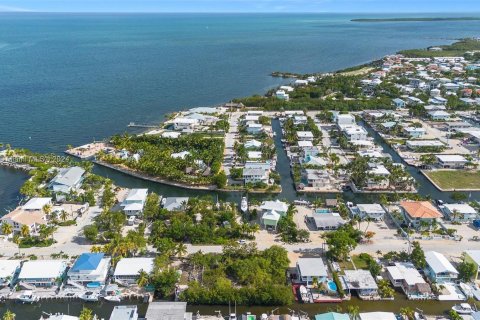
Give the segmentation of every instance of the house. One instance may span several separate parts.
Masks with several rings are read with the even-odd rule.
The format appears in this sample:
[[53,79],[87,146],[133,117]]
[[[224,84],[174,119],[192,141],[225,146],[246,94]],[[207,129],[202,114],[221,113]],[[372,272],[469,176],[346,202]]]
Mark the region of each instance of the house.
[[14,280],[15,276],[19,271],[20,270],[22,261],[20,260],[0,260],[0,288],[2,287],[9,286],[12,284],[12,280]]
[[451,168],[453,169],[464,168],[468,160],[464,157],[460,155],[435,155],[437,162],[438,166],[442,167],[443,168]]
[[356,206],[351,208],[351,212],[353,216],[358,216],[362,219],[366,219],[367,218],[378,221],[383,219],[386,212],[382,205],[378,204],[357,204]]
[[442,105],[427,105],[423,107],[426,112],[433,111],[446,110],[446,106]]
[[298,79],[296,80],[295,80],[294,84],[297,86],[301,86],[308,85],[309,81],[308,83],[308,80]]
[[275,211],[278,213],[283,216],[287,214],[288,208],[288,204],[279,200],[274,200],[276,201],[264,201],[260,207],[260,208],[263,212],[268,211]]
[[[301,153],[303,157],[312,156],[318,156],[320,153],[320,151],[318,147],[314,146],[310,147],[302,147],[301,149]],[[306,142],[310,142],[308,141],[303,141]],[[300,140],[299,143],[301,142]]]
[[135,284],[139,276],[140,271],[142,270],[148,274],[152,273],[154,266],[154,258],[134,257],[136,258],[123,258],[119,260],[115,268],[113,275],[113,281],[120,283],[127,284]]
[[454,204],[445,204],[442,206],[440,206],[441,211],[443,212],[446,217],[455,222],[470,222],[478,217],[477,211],[473,207],[468,204],[460,203]]
[[148,193],[148,189],[131,189],[124,200],[121,204],[123,210],[127,216],[138,216],[142,214],[145,203],[147,199]]
[[354,115],[350,114],[338,114],[336,117],[336,122],[338,126],[347,125],[354,125],[356,124],[356,120]]
[[261,218],[261,221],[263,225],[267,230],[270,229],[276,230],[277,226],[278,223],[281,217],[279,213],[274,210],[268,210],[263,213],[263,214]]
[[450,115],[448,112],[441,110],[437,110],[439,111],[429,111],[428,114],[431,120],[438,121],[445,121],[449,119],[450,119]]
[[73,191],[77,191],[81,186],[84,177],[85,171],[83,168],[76,166],[75,167],[65,168],[60,168],[56,176],[50,181],[48,188],[55,193],[62,193],[67,194]]
[[464,257],[464,261],[470,263],[474,264],[476,272],[475,273],[474,280],[478,280],[479,276],[480,268],[480,250],[467,250],[463,253],[465,253]]
[[435,251],[429,251],[425,253],[425,257],[427,265],[424,271],[426,276],[433,282],[437,283],[454,282],[458,277],[459,273],[452,264],[448,261],[444,255]]
[[359,313],[359,320],[397,320],[397,318],[394,313],[390,312],[368,312],[366,313]]
[[68,278],[68,282],[73,283],[77,283],[83,285],[87,285],[90,283],[96,283],[105,284],[110,266],[111,258],[105,257],[104,253],[82,253],[76,260],[72,267],[69,269],[67,274]]
[[297,131],[297,136],[298,140],[303,141],[313,141],[314,137],[312,132],[308,131]]
[[262,152],[260,151],[248,151],[247,155],[248,159],[255,160],[261,159],[262,157]]
[[413,138],[420,138],[426,134],[426,130],[424,128],[420,128],[407,126],[408,127],[403,127],[403,131],[406,136]]
[[428,148],[441,149],[445,147],[444,143],[438,140],[407,140],[406,143],[407,148],[413,151],[415,151],[420,150],[424,148]]
[[327,159],[321,157],[311,156],[310,157],[309,155],[305,157],[302,162],[305,165],[309,165],[313,166],[324,167],[328,165],[328,160],[325,160]]
[[347,314],[340,313],[334,312],[329,312],[327,313],[319,314],[315,315],[315,320],[350,320],[350,316]]
[[436,105],[445,105],[448,101],[448,100],[442,97],[438,96],[437,97],[433,97],[428,100],[429,103]]
[[243,174],[242,176],[245,184],[252,183],[260,183],[258,182],[267,183],[267,185],[269,181],[269,177],[270,169],[263,166],[259,162],[257,166],[255,163],[247,163],[249,164],[245,164],[245,168],[243,170]]
[[369,189],[384,189],[388,187],[389,185],[389,179],[390,173],[386,167],[384,165],[375,163],[369,163],[370,168],[367,172],[368,176],[367,183],[366,187]]
[[4,216],[0,220],[3,223],[7,223],[11,225],[14,233],[19,233],[25,224],[29,229],[30,234],[36,234],[41,226],[47,223],[47,218],[45,213],[42,209],[46,206],[52,206],[52,198],[31,198],[27,203],[22,206],[17,207],[17,208]]
[[[331,188],[332,187],[332,183],[331,176],[326,170],[310,169],[304,169],[302,173],[303,179],[306,183],[308,187],[319,189]],[[312,164],[310,161],[308,164]]]
[[299,142],[298,140],[298,144],[297,142],[299,148],[309,148],[313,147],[313,143],[312,141],[308,141],[300,140]]
[[18,277],[18,281],[21,282],[38,287],[51,287],[58,284],[59,279],[63,279],[67,266],[66,261],[60,260],[31,260],[23,263],[20,273]]
[[161,136],[164,138],[169,138],[174,139],[178,138],[181,134],[180,132],[170,131],[166,131],[161,134]]
[[163,208],[169,211],[179,211],[184,210],[184,209],[188,203],[189,199],[188,197],[167,197],[162,199],[162,204]]
[[147,320],[192,320],[193,318],[191,312],[186,312],[187,302],[155,302],[149,302],[145,318]]
[[275,93],[276,98],[282,100],[289,101],[289,94],[284,90],[277,90]]
[[294,116],[294,124],[297,125],[302,125],[307,124],[308,119],[307,116],[302,115],[298,116],[296,116],[298,115]]
[[259,134],[263,132],[263,125],[259,123],[251,122],[252,123],[248,123],[246,127],[247,133],[252,134],[254,135]]
[[115,306],[111,314],[109,319],[112,320],[137,320],[139,319],[136,305],[122,305],[118,306]]
[[415,106],[424,104],[424,102],[420,99],[416,97],[410,96],[407,98],[406,104],[409,106]]
[[327,267],[324,262],[322,258],[299,258],[296,263],[297,275],[297,279],[301,282],[307,285],[311,285],[315,278],[318,283],[327,281],[328,274]]
[[407,295],[407,298],[412,299],[425,299],[431,297],[432,293],[430,286],[426,282],[419,272],[413,264],[408,262],[398,262],[391,266],[386,267],[386,273],[393,286],[397,288],[401,288],[403,292]]
[[405,108],[406,104],[407,103],[403,100],[399,98],[397,98],[392,100],[393,103],[396,108]]
[[252,139],[245,142],[244,146],[248,149],[256,149],[261,147],[262,145],[262,143],[260,141]]
[[368,132],[363,127],[356,125],[350,125],[346,126],[342,126],[341,128],[342,132],[347,139],[347,140],[351,142],[354,141],[362,141],[367,140],[368,134]]
[[341,217],[339,213],[333,212],[315,212],[315,214],[309,219],[313,224],[317,231],[322,230],[336,230],[347,222]]
[[360,269],[356,270],[345,270],[343,278],[346,285],[346,289],[350,293],[355,292],[361,298],[377,296],[378,294],[378,287],[376,282],[369,270],[363,270]]
[[199,124],[199,122],[197,119],[193,119],[181,117],[177,118],[175,118],[172,122],[174,126],[174,130],[179,131],[190,130],[194,130],[196,126],[200,125]]
[[261,116],[257,115],[251,115],[247,114],[246,116],[245,114],[244,121],[245,123],[252,122],[257,122],[259,121],[259,117]]
[[442,217],[442,214],[428,201],[401,201],[400,205],[407,224],[411,224],[413,227],[418,228],[422,224],[431,224],[435,220]]

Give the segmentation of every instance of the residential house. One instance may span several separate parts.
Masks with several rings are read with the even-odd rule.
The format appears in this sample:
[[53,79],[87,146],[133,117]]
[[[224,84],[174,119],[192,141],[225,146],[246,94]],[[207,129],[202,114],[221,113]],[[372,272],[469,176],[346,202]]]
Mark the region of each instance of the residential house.
[[370,219],[378,221],[383,219],[386,212],[382,205],[378,204],[357,204],[356,206],[351,208],[351,212],[353,216],[358,216],[362,219]]
[[407,224],[411,224],[413,227],[418,228],[422,224],[426,224],[431,225],[433,221],[437,219],[442,217],[442,214],[433,206],[431,202],[427,201],[401,201],[400,205]]
[[407,103],[403,100],[399,98],[397,98],[392,100],[393,103],[396,108],[405,108],[406,104]]
[[244,146],[248,149],[256,149],[261,147],[262,145],[262,143],[260,141],[252,139],[245,142]]
[[21,260],[2,260],[4,259],[0,260],[0,287],[10,286],[16,275],[20,270],[22,262]]
[[333,212],[320,212],[316,211],[313,216],[309,219],[312,223],[317,231],[324,230],[336,230],[347,222],[341,217],[339,213]]
[[31,198],[27,203],[22,206],[17,207],[17,208],[4,216],[0,220],[3,223],[7,223],[11,225],[14,233],[19,233],[21,230],[23,225],[26,225],[29,229],[30,234],[34,234],[38,233],[40,226],[47,224],[47,218],[45,213],[43,209],[46,206],[52,206],[52,198]]
[[284,202],[279,200],[274,200],[276,201],[265,201],[261,204],[260,208],[263,212],[268,211],[275,211],[281,215],[284,216],[287,212],[289,207],[287,203]]
[[67,194],[73,191],[77,191],[81,186],[84,177],[85,171],[83,168],[76,166],[75,167],[65,168],[60,168],[57,174],[50,182],[48,188],[55,193],[62,193]]
[[184,210],[187,204],[188,204],[189,198],[187,197],[167,197],[162,199],[162,207],[168,211],[180,211]]
[[259,134],[263,132],[263,125],[259,123],[251,122],[249,124],[248,122],[246,127],[247,133],[252,134],[254,135]]
[[382,164],[374,163],[369,163],[370,168],[367,172],[368,176],[367,182],[367,186],[365,186],[369,189],[384,189],[388,187],[389,185],[389,179],[390,173],[386,167]]
[[137,307],[136,305],[122,305],[118,306],[115,306],[111,314],[109,319],[112,320],[138,320],[139,318],[138,314]]
[[432,290],[428,284],[413,264],[408,262],[398,262],[393,265],[386,268],[386,273],[393,286],[397,288],[400,287],[409,299],[426,299],[432,297]]
[[440,208],[446,217],[455,222],[460,222],[467,223],[472,221],[478,218],[478,213],[473,207],[468,204],[464,203],[457,203],[453,204],[445,204],[442,206]]
[[271,230],[276,230],[279,221],[281,217],[279,213],[274,210],[269,210],[264,212],[263,213],[261,219],[262,224],[264,228],[268,230],[273,229]]
[[363,127],[356,125],[349,125],[345,126],[341,127],[342,132],[347,139],[347,140],[351,142],[354,141],[362,141],[367,140],[368,134],[368,132]]
[[319,314],[315,315],[315,320],[350,320],[350,316],[347,314],[340,313],[334,312],[329,312],[327,313]]
[[326,282],[328,275],[327,267],[324,262],[322,258],[299,258],[296,263],[297,275],[298,275],[297,279],[308,286],[311,285],[315,278],[318,283]]
[[420,99],[416,97],[412,96],[409,96],[407,99],[406,104],[409,106],[415,106],[424,104],[424,102]]
[[445,144],[438,140],[407,140],[406,143],[407,148],[413,151],[421,150],[423,148],[441,148],[445,147]]
[[480,250],[467,250],[465,251],[464,260],[466,262],[471,263],[475,265],[475,270],[476,270],[475,274],[473,278],[474,280],[478,280],[479,279],[480,267]]
[[142,214],[144,206],[146,202],[148,194],[148,189],[131,189],[124,200],[121,204],[123,210],[127,216],[138,216]]
[[313,141],[314,137],[312,132],[308,131],[297,131],[297,137],[299,141]]
[[403,127],[403,131],[406,136],[413,138],[420,138],[426,134],[426,130],[424,128],[420,128],[407,126],[408,127]]
[[447,283],[454,282],[458,277],[459,273],[451,263],[447,259],[444,255],[435,251],[429,251],[425,253],[425,257],[427,265],[424,271],[426,276],[433,282],[438,283]]
[[356,124],[356,120],[354,115],[350,114],[338,114],[336,117],[336,122],[338,126],[349,125],[354,125]]
[[20,273],[18,277],[18,281],[21,282],[38,287],[51,287],[58,284],[60,279],[61,279],[65,276],[65,272],[67,268],[67,264],[66,261],[60,260],[31,260],[23,263]]
[[310,141],[301,140],[297,142],[299,148],[309,148],[313,147],[313,143],[314,142]]
[[265,165],[264,163],[260,163],[250,162],[251,163],[246,163],[244,168],[243,171],[243,176],[242,176],[245,183],[245,184],[252,183],[260,183],[258,182],[267,183],[268,185],[269,180],[269,176],[270,170],[269,165]]
[[368,312],[366,313],[359,313],[359,315],[358,319],[361,320],[397,320],[397,319],[396,315],[392,312]]
[[434,97],[430,98],[428,102],[435,105],[445,105],[448,101],[448,100],[442,97],[438,96],[436,97]]
[[303,164],[306,165],[316,166],[320,167],[324,167],[328,165],[328,160],[322,157],[319,157],[307,155],[302,161]]
[[192,119],[181,117],[177,117],[179,118],[175,118],[172,122],[174,126],[174,130],[181,131],[187,130],[188,131],[193,130],[199,125],[199,121],[196,119]]
[[113,281],[118,283],[131,285],[136,283],[139,276],[140,271],[144,270],[143,271],[149,274],[153,271],[154,265],[154,258],[134,257],[136,258],[123,258],[119,260],[115,268],[113,275]]
[[295,115],[294,118],[294,124],[297,125],[302,125],[307,124],[308,119],[307,116],[301,115]]
[[[331,176],[326,170],[312,169],[304,169],[302,172],[303,179],[306,183],[307,186],[310,187],[318,189],[325,189],[332,188],[332,184],[333,182],[331,178]],[[311,164],[311,160],[309,163]]]
[[289,101],[289,94],[284,90],[277,90],[275,93],[276,98],[277,98],[281,100]]
[[67,274],[68,278],[68,283],[74,283],[83,285],[87,285],[90,283],[96,283],[105,284],[110,266],[111,258],[105,256],[104,253],[82,253],[76,260],[72,267],[69,269]]
[[431,120],[438,121],[445,121],[449,119],[450,119],[450,115],[448,112],[441,110],[437,110],[439,111],[429,111],[428,114]]
[[442,155],[438,154],[440,155],[435,155],[437,162],[438,166],[444,168],[448,168],[455,169],[464,168],[468,161],[464,156],[460,155]]
[[373,297],[378,295],[378,288],[377,284],[370,272],[371,271],[359,269],[357,270],[345,270],[343,278],[346,285],[346,289],[350,294],[355,292],[361,299]]
[[262,152],[260,151],[248,151],[247,154],[248,159],[253,160],[258,160],[262,158]]

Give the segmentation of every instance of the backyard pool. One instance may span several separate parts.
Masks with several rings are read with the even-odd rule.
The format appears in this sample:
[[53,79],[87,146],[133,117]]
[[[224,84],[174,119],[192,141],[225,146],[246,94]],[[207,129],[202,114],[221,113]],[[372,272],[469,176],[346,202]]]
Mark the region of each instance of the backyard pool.
[[331,280],[329,280],[328,283],[328,287],[331,291],[335,291],[336,293],[337,289],[337,286],[335,282]]
[[316,209],[315,212],[317,214],[326,214],[331,212],[331,210],[330,209],[322,208],[320,209]]

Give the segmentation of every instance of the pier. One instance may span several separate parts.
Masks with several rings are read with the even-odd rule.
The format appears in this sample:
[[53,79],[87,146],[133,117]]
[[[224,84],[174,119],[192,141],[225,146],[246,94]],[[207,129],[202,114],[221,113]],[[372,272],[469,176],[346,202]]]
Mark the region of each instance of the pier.
[[134,122],[130,122],[127,126],[127,127],[132,128],[150,128],[154,129],[155,128],[159,128],[159,125],[155,125],[141,124],[137,124]]

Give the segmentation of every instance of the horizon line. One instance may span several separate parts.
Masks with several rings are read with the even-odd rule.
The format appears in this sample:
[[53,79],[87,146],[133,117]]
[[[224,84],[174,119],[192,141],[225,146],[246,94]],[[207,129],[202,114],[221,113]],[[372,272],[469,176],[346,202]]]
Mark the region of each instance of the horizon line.
[[468,17],[480,14],[480,10],[475,12],[451,11],[426,11],[422,12],[414,11],[369,11],[319,11],[300,12],[302,11],[287,12],[277,11],[279,12],[263,11],[45,11],[23,10],[7,10],[1,11],[0,9],[0,14],[25,14],[38,13],[61,14],[104,14],[108,13],[113,14],[160,14],[158,13],[167,14],[273,14],[347,14],[415,14],[419,15],[426,14],[443,14],[450,15],[467,14],[463,17]]

